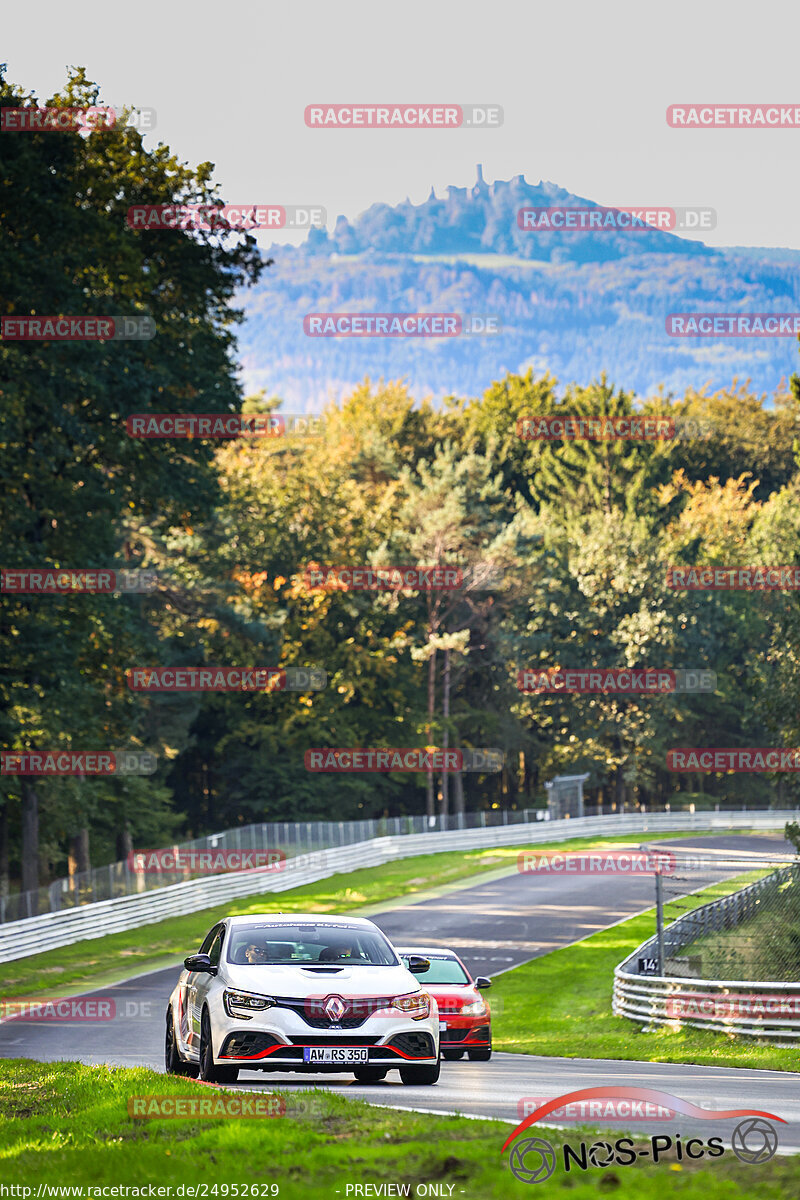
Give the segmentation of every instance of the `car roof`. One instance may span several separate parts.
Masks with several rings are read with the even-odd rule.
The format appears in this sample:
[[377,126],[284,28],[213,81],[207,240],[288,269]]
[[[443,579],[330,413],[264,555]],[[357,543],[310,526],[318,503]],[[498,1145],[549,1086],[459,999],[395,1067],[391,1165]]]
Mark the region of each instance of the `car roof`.
[[251,925],[255,923],[285,924],[289,925],[304,924],[311,924],[319,926],[348,927],[358,927],[366,929],[377,929],[374,923],[365,918],[341,916],[330,916],[326,914],[302,913],[255,913],[247,915],[239,915],[223,918],[229,926],[234,927]]

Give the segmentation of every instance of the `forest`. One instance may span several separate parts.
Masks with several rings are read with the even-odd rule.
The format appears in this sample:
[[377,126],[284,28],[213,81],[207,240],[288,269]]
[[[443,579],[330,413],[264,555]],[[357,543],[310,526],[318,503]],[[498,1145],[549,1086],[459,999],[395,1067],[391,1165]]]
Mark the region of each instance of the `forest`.
[[[668,585],[672,566],[796,565],[800,543],[800,377],[768,398],[731,377],[730,386],[639,395],[605,373],[601,359],[583,384],[565,383],[542,371],[498,369],[491,385],[472,394],[457,387],[435,404],[399,378],[365,378],[308,427],[252,419],[240,437],[139,437],[129,434],[130,414],[281,414],[285,401],[265,389],[245,396],[237,372],[238,296],[279,267],[247,234],[132,229],[125,214],[133,203],[216,203],[211,163],[190,168],[163,146],[148,152],[134,127],[101,134],[10,138],[0,171],[5,238],[0,256],[0,305],[3,315],[147,316],[156,335],[140,341],[0,341],[0,454],[3,569],[145,570],[156,585],[141,592],[26,594],[4,589],[0,602],[0,744],[4,752],[121,750],[156,756],[156,772],[115,776],[0,776],[0,888],[27,890],[69,871],[124,858],[128,850],[260,820],[306,820],[542,806],[545,781],[560,773],[588,773],[587,800],[657,808],[690,797],[710,803],[790,804],[799,797],[796,774],[677,774],[666,767],[671,747],[800,746],[800,609],[797,590],[682,590]],[[502,771],[455,773],[447,784],[434,772],[309,773],[305,755],[314,748],[448,747],[502,749]],[[716,690],[662,694],[543,694],[519,690],[519,672],[555,668],[657,668],[715,672]],[[648,440],[584,441],[521,438],[525,418],[621,418],[635,413],[675,422],[693,434]],[[294,673],[297,686],[210,692],[132,689],[131,671],[205,667]],[[459,587],[353,588],[324,572],[328,568],[454,568]],[[57,101],[65,106],[95,103],[98,90],[77,71]],[[23,104],[21,92],[0,79],[0,104]]]

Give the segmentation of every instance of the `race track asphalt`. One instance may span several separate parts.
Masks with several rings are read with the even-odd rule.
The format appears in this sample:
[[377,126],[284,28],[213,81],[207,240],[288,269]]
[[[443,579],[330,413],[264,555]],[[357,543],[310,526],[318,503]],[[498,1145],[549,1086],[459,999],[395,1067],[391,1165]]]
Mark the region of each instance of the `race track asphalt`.
[[[559,1059],[496,1052],[489,1063],[446,1062],[436,1087],[404,1087],[394,1071],[381,1084],[359,1085],[351,1076],[242,1073],[239,1086],[246,1090],[280,1090],[300,1115],[313,1113],[313,1088],[321,1087],[381,1105],[496,1118],[515,1125],[526,1113],[525,1098],[560,1095],[580,1088],[610,1085],[658,1089],[708,1109],[755,1108],[783,1117],[789,1124],[778,1125],[780,1152],[800,1152],[800,1073],[575,1058]],[[474,974],[493,975],[587,936],[654,905],[653,876],[520,874],[515,873],[415,903],[394,905],[369,915],[396,944],[444,945],[456,949]],[[143,975],[86,995],[114,998],[116,1018],[101,1022],[3,1021],[0,1025],[0,1055],[49,1061],[62,1059],[163,1069],[163,1022],[167,999],[179,973],[177,967]],[[778,837],[729,835],[646,843],[704,855],[734,852],[767,855],[786,853],[790,848]],[[703,1121],[700,1135],[696,1119],[637,1121],[585,1116],[593,1126],[706,1137],[719,1134],[727,1141],[736,1120]],[[670,895],[693,891],[733,870],[692,871],[670,883]],[[198,929],[198,945],[206,930]]]

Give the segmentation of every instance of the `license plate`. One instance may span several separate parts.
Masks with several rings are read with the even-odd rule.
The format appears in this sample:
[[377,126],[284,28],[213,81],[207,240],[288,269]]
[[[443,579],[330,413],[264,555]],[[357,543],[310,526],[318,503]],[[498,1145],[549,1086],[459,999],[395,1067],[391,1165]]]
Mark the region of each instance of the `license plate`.
[[441,1021],[440,1019],[439,1024],[439,1028],[440,1032],[443,1031],[447,1030],[448,1026],[446,1021]]
[[344,1047],[340,1048],[326,1047],[304,1047],[304,1062],[309,1063],[364,1064],[369,1062],[367,1047]]

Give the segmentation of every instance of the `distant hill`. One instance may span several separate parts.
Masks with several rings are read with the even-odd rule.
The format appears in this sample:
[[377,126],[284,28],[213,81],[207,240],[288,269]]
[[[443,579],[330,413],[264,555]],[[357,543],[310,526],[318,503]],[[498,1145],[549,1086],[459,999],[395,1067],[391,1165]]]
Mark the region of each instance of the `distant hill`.
[[[672,311],[800,311],[798,251],[739,247],[722,251],[657,230],[621,232],[524,231],[516,223],[520,207],[600,207],[551,183],[528,184],[522,176],[486,185],[480,170],[474,188],[448,188],[445,199],[431,194],[423,204],[373,205],[352,223],[340,215],[332,233],[313,229],[302,247],[272,246],[268,254],[276,260],[259,285],[241,297],[248,318],[240,330],[240,357],[247,389],[261,388],[283,397],[294,411],[317,411],[329,394],[343,393],[365,377],[406,378],[414,395],[477,394],[507,371],[548,370],[562,381],[586,383],[605,369],[613,382],[646,396],[661,383],[669,390],[729,384],[734,376],[752,379],[755,390],[771,392],[800,365],[795,338],[673,339],[665,331],[665,316]],[[419,312],[441,311],[499,315],[503,332],[498,336],[449,339],[315,338],[304,333],[302,317],[311,312]]]

